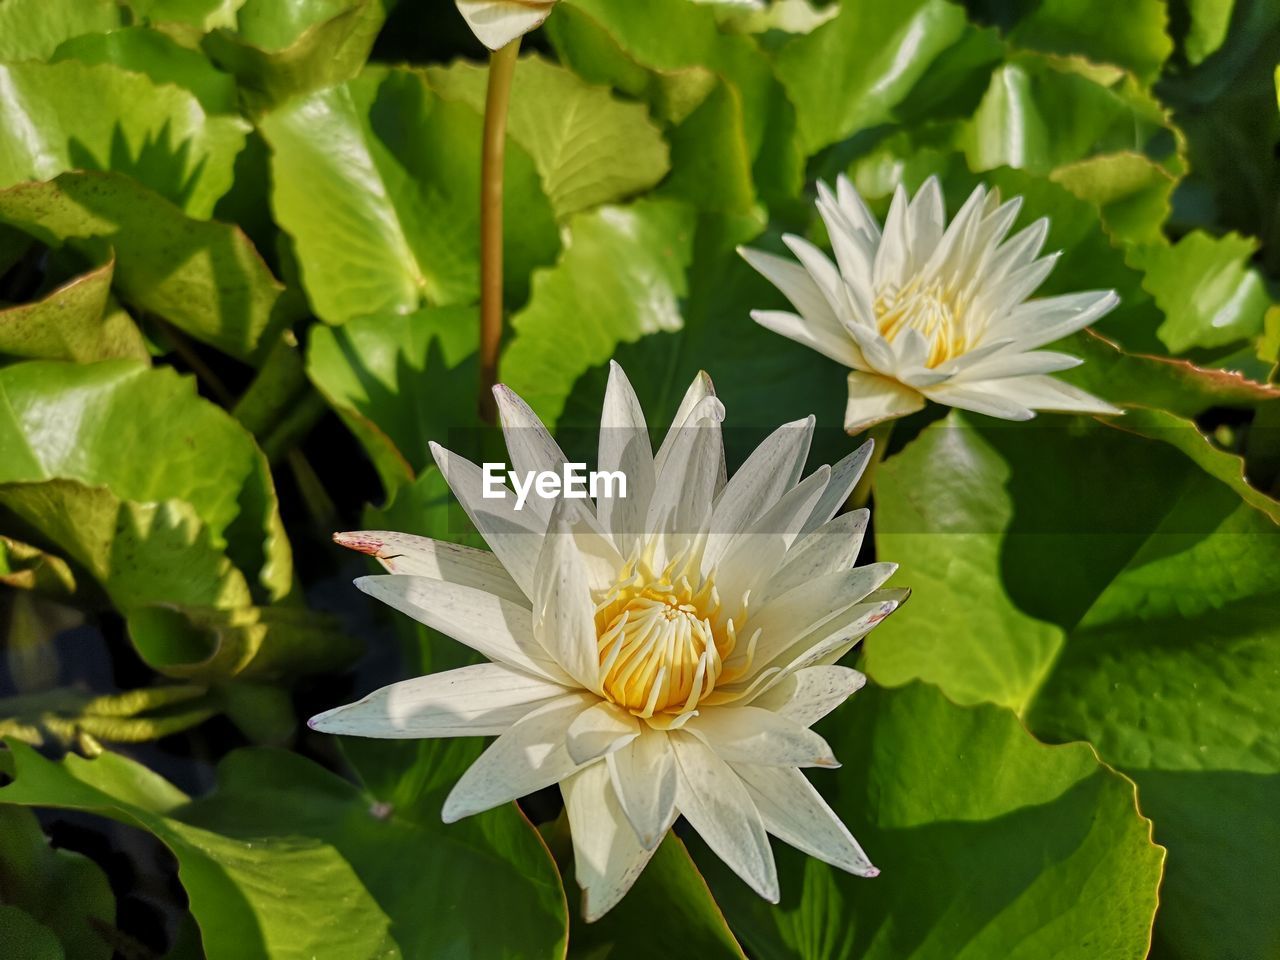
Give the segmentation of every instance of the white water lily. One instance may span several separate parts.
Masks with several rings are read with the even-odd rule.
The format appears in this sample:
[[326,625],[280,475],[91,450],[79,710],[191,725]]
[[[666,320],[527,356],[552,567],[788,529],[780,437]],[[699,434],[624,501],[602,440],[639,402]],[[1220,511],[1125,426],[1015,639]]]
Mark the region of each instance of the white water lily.
[[831,240],[836,264],[811,242],[790,234],[782,239],[800,262],[743,247],[740,254],[786,296],[797,312],[757,310],[751,316],[764,327],[812,348],[850,368],[845,428],[850,433],[920,410],[928,400],[1010,420],[1029,420],[1037,410],[1117,415],[1123,411],[1050,375],[1083,362],[1065,353],[1037,349],[1094,323],[1119,302],[1114,291],[1089,291],[1027,301],[1049,274],[1059,254],[1039,256],[1050,225],[1045,217],[1005,239],[1021,207],[1021,197],[1001,204],[998,192],[977,187],[948,226],[938,179],[930,177],[910,201],[900,184],[895,191],[883,230],[850,182],[841,175],[835,193],[819,182],[818,208]]
[[537,28],[546,20],[557,0],[456,0],[458,9],[478,39],[491,50],[498,50],[517,38]]
[[[600,431],[599,471],[623,471],[629,487],[591,500],[531,499],[517,512],[513,496],[484,498],[482,471],[474,464],[433,444],[437,465],[493,553],[388,531],[338,534],[336,542],[375,556],[391,575],[358,579],[360,589],[476,650],[491,662],[400,682],[311,719],[312,728],[330,733],[392,738],[498,735],[447,796],[441,816],[449,823],[559,782],[567,810],[586,919],[599,918],[624,895],[681,814],[719,856],[762,896],[775,902],[780,892],[767,833],[846,871],[868,877],[878,873],[847,829],[798,768],[837,766],[828,744],[809,728],[863,685],[863,675],[835,662],[906,598],[907,590],[880,589],[897,565],[883,562],[853,568],[869,516],[865,509],[837,516],[868,460],[871,443],[802,479],[814,418],[785,425],[766,439],[731,479],[726,479],[721,433],[724,410],[705,374],[692,383],[656,456],[635,392],[616,363],[609,377]],[[511,390],[495,388],[512,468],[518,473],[560,470],[566,458],[532,411]]]

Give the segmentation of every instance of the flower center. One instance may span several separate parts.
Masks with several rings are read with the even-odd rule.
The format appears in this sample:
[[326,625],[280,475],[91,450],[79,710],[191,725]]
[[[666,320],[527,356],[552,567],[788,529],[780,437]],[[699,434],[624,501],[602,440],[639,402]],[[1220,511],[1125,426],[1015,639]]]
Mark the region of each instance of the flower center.
[[917,277],[901,288],[890,288],[881,292],[873,305],[880,332],[890,343],[907,328],[918,330],[930,345],[926,366],[932,368],[966,351],[963,305],[955,292],[937,279],[927,282]]
[[694,709],[713,689],[724,673],[724,663],[736,646],[736,634],[732,619],[719,624],[720,602],[712,577],[703,578],[677,559],[659,576],[650,575],[641,562],[630,563],[620,578],[597,605],[595,614],[603,691],[608,699],[644,719],[661,712],[682,713]]

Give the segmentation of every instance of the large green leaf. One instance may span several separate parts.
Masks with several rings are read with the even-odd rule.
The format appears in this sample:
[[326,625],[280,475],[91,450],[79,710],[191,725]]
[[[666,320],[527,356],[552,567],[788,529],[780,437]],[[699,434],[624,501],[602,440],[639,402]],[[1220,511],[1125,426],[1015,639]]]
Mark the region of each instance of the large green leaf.
[[980,171],[1004,165],[1045,174],[1058,166],[1101,153],[1123,151],[1154,153],[1163,161],[1173,142],[1166,146],[1156,137],[1165,131],[1166,119],[1159,104],[1128,75],[1111,68],[1090,65],[1081,61],[1034,54],[1013,55],[992,74],[988,91],[961,136],[970,167]]
[[298,96],[348,80],[359,72],[385,19],[384,0],[304,0],[280,4],[279,0],[245,0],[236,13],[238,30],[221,27],[205,36],[201,45],[215,63],[235,76],[249,104],[257,108],[267,108]]
[[115,253],[114,289],[122,300],[141,311],[157,315],[199,339],[235,356],[249,358],[262,348],[275,324],[285,319],[275,313],[282,289],[243,232],[233,225],[190,218],[168,201],[122,174],[65,173],[50,182],[21,184],[0,192],[0,220],[19,227],[53,247],[68,246],[99,262]]
[[621,4],[603,0],[562,0],[545,28],[562,60],[592,82],[608,82],[635,96],[648,91],[674,109],[669,115],[681,120],[711,90],[717,74],[733,86],[741,98],[742,128],[758,189],[769,201],[797,192],[802,178],[802,157],[795,137],[796,111],[775,75],[767,57],[749,37],[723,33],[718,27],[714,11],[705,5],[679,0],[654,0],[641,4]]
[[1279,506],[1244,483],[1239,459],[1215,450],[1186,421],[1134,407],[1111,428],[1085,420],[1044,418],[1017,426],[955,415],[930,427],[880,469],[876,484],[877,555],[901,561],[900,582],[915,588],[915,599],[873,634],[866,645],[870,674],[887,683],[926,678],[962,702],[996,701],[1020,712],[1047,739],[1089,739],[1105,759],[1137,780],[1143,807],[1170,853],[1157,936],[1169,956],[1213,960],[1269,954],[1280,941],[1280,926],[1268,906],[1280,893],[1269,859],[1276,835],[1272,811],[1280,794],[1280,743],[1271,720],[1278,701],[1268,678],[1280,667],[1280,645],[1274,612],[1280,591],[1273,573],[1280,561]]
[[912,0],[890,4],[874,0],[845,0],[834,19],[783,47],[777,58],[779,74],[796,108],[799,132],[805,154],[811,154],[858,131],[890,120],[893,109],[928,72],[936,57],[962,37],[966,24],[962,9],[944,0]]
[[1145,271],[1144,284],[1167,317],[1156,332],[1172,354],[1184,353],[1193,348],[1218,347],[1254,336],[1262,331],[1264,315],[1272,303],[1261,275],[1247,264],[1258,245],[1251,240],[1232,233],[1218,239],[1195,230],[1174,244],[1154,244],[1137,247],[1129,254],[1129,262]]
[[[511,806],[450,827],[438,820],[444,777],[456,773],[464,759],[452,744],[424,743],[434,758],[398,768],[375,753],[355,760],[369,787],[360,790],[297,755],[273,750],[239,750],[221,763],[217,790],[195,802],[145,767],[110,752],[90,761],[71,755],[59,763],[48,762],[23,744],[12,743],[16,782],[0,791],[3,802],[84,810],[147,829],[173,851],[210,960],[306,960],[313,957],[422,957],[448,955],[495,957],[558,957],[564,953],[564,899],[551,862],[534,833]],[[501,904],[501,922],[493,923],[495,903]],[[400,751],[393,761],[410,759]]]
[[[668,171],[668,152],[665,142],[641,105],[621,102],[606,89],[589,85],[567,70],[535,55],[519,60],[514,77],[508,119],[508,134],[530,154],[539,172],[546,193],[558,217],[626,197],[654,186]],[[463,100],[478,112],[483,112],[488,69],[461,60],[447,68],[434,68],[427,71],[433,88],[445,98]]]
[[29,358],[87,361],[117,357],[147,358],[148,354],[140,332],[128,314],[118,308],[110,310],[109,297],[115,261],[109,259],[105,264],[76,277],[35,301],[0,309],[0,354]]
[[[197,395],[193,381],[168,369],[151,369],[137,361],[115,360],[86,365],[32,361],[0,369],[0,441],[8,452],[0,466],[0,483],[25,486],[24,503],[30,500],[32,486],[56,485],[59,494],[45,504],[51,511],[83,500],[84,509],[114,527],[112,504],[132,502],[167,529],[196,536],[186,519],[159,520],[167,509],[196,519],[213,547],[224,548],[240,570],[256,584],[260,596],[278,598],[292,585],[290,552],[277,509],[275,492],[264,459],[249,435],[225,412]],[[94,572],[112,574],[110,539],[101,543],[75,534],[77,519],[64,517],[57,524],[107,566]],[[143,557],[116,556],[116,561],[142,563]],[[177,508],[158,506],[178,502]]]
[[1018,45],[1058,54],[1082,54],[1090,59],[1112,63],[1131,69],[1145,80],[1152,80],[1172,51],[1174,45],[1166,31],[1168,12],[1165,0],[1130,0],[1122,5],[1100,0],[1043,0],[1009,32],[1010,39]]
[[818,727],[844,765],[835,773],[818,773],[813,778],[882,871],[875,879],[856,878],[777,844],[782,901],[772,907],[744,886],[700,844],[697,857],[731,923],[753,955],[764,960],[910,960],[945,957],[949,960],[1140,959],[1147,953],[1164,852],[1150,841],[1151,824],[1137,813],[1133,785],[1101,765],[1085,744],[1048,748],[1035,742],[1009,712],[992,706],[961,708],[927,685],[915,684],[896,690],[867,688]]
[[100,33],[81,34],[60,44],[50,57],[51,61],[74,60],[88,64],[111,63],[128,70],[144,74],[157,84],[172,83],[189,90],[207,112],[214,114],[236,112],[236,91],[234,78],[216,68],[196,49],[191,49],[160,30],[139,26],[131,26]]
[[[96,863],[73,850],[51,849],[34,814],[17,806],[0,805],[0,887],[4,892],[4,903],[24,910],[54,934],[67,960],[109,960],[113,953],[112,945],[94,927],[95,923],[111,928],[115,924],[116,903],[107,877]],[[0,937],[10,950],[14,942]]]
[[230,188],[235,157],[243,147],[247,125],[237,117],[209,117],[191,93],[170,84],[156,84],[150,78],[107,63],[92,65],[66,61],[52,64],[26,63],[0,65],[0,80],[7,93],[0,103],[0,188],[28,180],[46,180],[72,169],[106,170],[129,174],[197,217],[209,217],[217,200]]
[[405,316],[381,316],[353,320],[338,328],[321,327],[312,331],[307,354],[307,375],[365,446],[389,493],[433,462],[428,447],[430,440],[449,445],[449,431],[471,425],[476,418],[479,377],[474,357],[478,341],[478,311],[473,307],[426,308]]
[[[293,238],[303,283],[315,314],[329,323],[340,323],[357,316],[412,312],[425,303],[444,306],[478,299],[480,115],[466,104],[444,100],[432,92],[424,76],[407,69],[370,68],[352,82],[292,101],[262,119],[262,129],[272,149],[273,205],[278,222]],[[531,159],[514,143],[506,153],[505,252],[508,298],[521,302],[531,267],[553,260],[558,244],[554,219]]]
[[112,0],[5,0],[0,6],[0,61],[43,60],[48,58],[63,41],[82,34],[111,30],[125,24],[125,10]]
[[681,325],[680,299],[686,291],[685,272],[692,253],[693,213],[687,206],[673,201],[646,199],[625,207],[604,207],[574,216],[567,225],[568,239],[564,253],[555,267],[535,274],[529,305],[511,320],[516,334],[503,354],[502,378],[549,424],[555,423],[577,378],[589,369],[607,361],[621,342],[634,341],[647,334],[678,329]]

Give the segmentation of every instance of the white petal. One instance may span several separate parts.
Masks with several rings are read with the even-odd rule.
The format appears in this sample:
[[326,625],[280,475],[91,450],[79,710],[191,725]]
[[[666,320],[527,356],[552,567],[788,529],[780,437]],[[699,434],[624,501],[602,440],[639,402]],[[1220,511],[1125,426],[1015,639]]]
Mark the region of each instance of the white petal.
[[878,562],[810,580],[771,600],[749,618],[748,630],[764,630],[755,655],[761,658],[771,658],[792,643],[856,604],[886,581],[897,569],[896,563]]
[[852,668],[836,665],[818,665],[799,670],[750,701],[751,705],[769,710],[805,726],[810,726],[828,714],[865,685],[866,676]]
[[857,483],[861,477],[874,450],[874,439],[869,439],[832,467],[830,479],[824,492],[801,529],[802,534],[810,533],[830,521],[847,501]]
[[[614,795],[604,763],[595,762],[561,783],[574,849],[574,870],[577,882],[583,890],[582,914],[587,922],[594,922],[617,904],[634,883],[651,857],[657,845],[647,849],[640,843]],[[669,822],[662,832],[670,828]]]
[[563,780],[578,769],[565,747],[566,732],[576,716],[597,701],[591,695],[576,693],[555,700],[529,713],[496,739],[460,778],[446,798],[442,811],[442,819],[447,823],[490,809]]
[[[522,475],[545,472],[560,473],[567,458],[535,413],[513,390],[499,383],[493,389],[511,469]],[[534,511],[544,521],[549,517],[555,501],[531,493],[523,508]],[[590,501],[581,501],[585,510]]]
[[878,244],[881,239],[880,225],[846,175],[842,174],[837,177],[837,196],[840,207],[856,230],[860,231],[871,244]]
[[1026,406],[1034,410],[1110,415],[1122,414],[1122,410],[1078,388],[1050,376],[1025,376],[1014,378],[977,382],[967,385],[988,395]]
[[919,188],[908,209],[909,232],[912,244],[912,261],[916,269],[921,268],[929,259],[944,233],[946,221],[945,205],[937,176],[930,176]]
[[504,498],[485,498],[483,474],[475,464],[432,441],[429,445],[434,458],[446,481],[479,532],[525,595],[531,597],[537,558],[546,526],[533,510],[515,510],[515,496],[503,486]]
[[847,367],[861,367],[864,362],[862,354],[843,326],[832,327],[806,322],[801,316],[783,311],[767,310],[752,310],[750,315],[754,321],[769,330],[810,348]]
[[518,0],[456,0],[459,10],[478,39],[491,50],[498,50],[517,38],[535,29],[543,23],[551,11],[555,0]]
[[[698,403],[683,426],[671,428],[675,436],[659,469],[655,491],[646,520],[646,530],[653,534],[661,534],[672,543],[683,543],[689,535],[706,529],[719,483],[724,457],[720,426],[724,413],[723,405],[715,397],[706,397]],[[661,550],[654,562],[661,568],[670,555]]]
[[652,850],[660,843],[675,817],[677,774],[674,756],[665,731],[656,730],[643,723],[640,736],[618,750],[607,755],[606,760],[617,797],[643,846]]
[[457,544],[393,531],[358,531],[333,534],[333,540],[341,545],[376,558],[385,570],[392,574],[429,577],[479,589],[527,607],[529,601],[494,553]]
[[880,422],[905,416],[924,408],[925,398],[921,393],[894,380],[881,376],[853,371],[848,376],[848,397],[844,426],[846,432],[852,435],[859,433]]
[[908,200],[904,187],[899,183],[895,187],[873,269],[873,282],[876,289],[896,288],[902,285],[908,271],[912,269],[911,246],[907,220]]
[[[704,372],[700,372],[694,379],[684,395],[670,426],[654,458],[655,477],[660,477],[663,473],[672,448],[686,427],[692,426],[692,417],[705,415],[706,406],[702,403],[708,397],[712,398],[716,396],[711,378]],[[721,422],[724,418],[723,405],[719,406],[718,417]],[[721,472],[721,486],[726,472],[722,461]]]
[[1003,353],[968,367],[959,375],[955,376],[955,382],[961,383],[979,380],[991,380],[1057,372],[1079,366],[1084,361],[1071,355],[1050,351],[1035,351],[1026,353]]
[[846,284],[871,286],[876,243],[854,225],[835,197],[823,183],[819,182],[817,186],[819,197],[817,207],[826,227],[840,272]]
[[1005,381],[958,383],[950,382],[928,389],[926,394],[930,400],[940,403],[1007,420],[1020,421],[1032,419],[1035,413],[1023,403],[1009,398],[991,386]]
[[748,763],[764,765],[801,767],[816,766],[832,768],[839,765],[825,740],[806,726],[780,714],[755,706],[732,705],[709,709],[689,721],[683,729],[702,739],[719,757],[731,763]]
[[698,739],[682,731],[669,733],[679,770],[676,806],[712,850],[745,882],[765,899],[776,903],[779,897],[776,869],[763,823],[742,781],[730,767]]
[[864,508],[837,517],[805,537],[788,552],[783,563],[769,581],[762,600],[766,603],[796,587],[822,576],[851,568],[861,548],[870,513]]
[[732,540],[774,507],[786,492],[795,486],[800,477],[810,447],[815,421],[813,415],[801,420],[786,424],[777,429],[758,446],[729,481],[715,503],[711,517],[710,532],[704,555],[704,562],[708,568],[715,566]]
[[850,321],[845,324],[845,331],[853,340],[864,361],[858,368],[876,372],[892,375],[898,367],[898,359],[889,343],[878,331],[875,327]]
[[626,479],[626,497],[616,496],[620,488],[614,490],[615,496],[598,496],[597,513],[602,527],[610,534],[622,555],[629,555],[633,544],[643,536],[645,519],[655,486],[654,458],[645,418],[634,390],[621,367],[611,361],[601,420],[598,453],[598,469],[602,472],[620,471]]
[[782,238],[783,242],[799,260],[809,275],[836,318],[843,318],[847,306],[844,292],[844,282],[837,267],[825,253],[811,242],[804,238],[793,234],[784,234]]
[[576,505],[563,500],[556,503],[536,572],[533,617],[533,635],[568,675],[584,688],[600,694],[599,654],[592,597],[585,564],[566,515]]
[[421,577],[381,575],[359,578],[354,582],[358,588],[407,615],[478,651],[486,657],[555,682],[573,685],[574,681],[534,639],[532,615],[528,609],[477,589]]
[[897,609],[910,595],[910,589],[896,588],[876,591],[862,603],[853,606],[776,655],[772,661],[760,664],[760,671],[777,668],[781,671],[773,675],[755,691],[757,696],[785,681],[789,676],[808,667],[835,664],[879,623]]
[[565,746],[575,763],[583,764],[602,757],[627,745],[640,735],[641,725],[633,715],[612,703],[602,700],[580,714],[568,728]]
[[326,711],[307,721],[310,728],[326,733],[381,738],[431,738],[498,735],[539,705],[570,692],[565,687],[500,664],[484,663],[406,680],[380,688],[356,702]]
[[858,876],[876,877],[879,873],[852,835],[799,770],[735,765],[734,769],[742,779],[769,832],[780,839],[803,852]]
[[1088,326],[1111,310],[1120,302],[1114,291],[1090,291],[1028,301],[1016,306],[988,331],[988,337],[1016,337],[1019,350],[1029,350],[1051,343]]
[[805,324],[819,337],[838,337],[842,330],[837,308],[805,267],[781,256],[740,246],[738,252],[748,264],[773,284],[793,306]]

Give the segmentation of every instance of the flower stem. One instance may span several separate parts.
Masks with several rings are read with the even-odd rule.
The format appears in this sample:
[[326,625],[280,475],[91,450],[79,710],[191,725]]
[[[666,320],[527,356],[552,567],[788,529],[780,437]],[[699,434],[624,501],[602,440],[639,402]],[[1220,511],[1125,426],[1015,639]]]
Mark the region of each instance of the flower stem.
[[491,54],[484,119],[481,180],[481,225],[480,384],[479,409],[482,420],[490,425],[496,423],[496,404],[491,391],[498,379],[498,362],[503,320],[503,194],[505,134],[510,91],[521,39],[517,38]]
[[850,509],[858,509],[865,506],[870,498],[874,483],[875,474],[880,463],[886,454],[896,420],[891,419],[877,424],[869,429],[868,435],[875,443],[870,459],[862,475],[845,505]]

